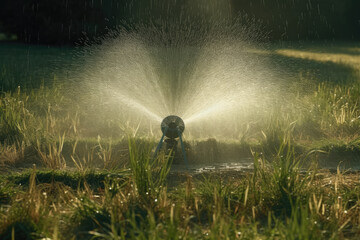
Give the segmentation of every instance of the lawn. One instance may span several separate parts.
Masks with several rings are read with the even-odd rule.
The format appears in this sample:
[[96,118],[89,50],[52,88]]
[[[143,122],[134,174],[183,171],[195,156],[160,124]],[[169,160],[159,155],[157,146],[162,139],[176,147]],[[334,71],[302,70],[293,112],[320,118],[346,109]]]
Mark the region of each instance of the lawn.
[[[205,123],[189,124],[184,133],[185,146],[190,166],[189,171],[183,168],[181,151],[163,152],[154,159],[153,152],[161,136],[159,123],[137,115],[121,106],[114,108],[115,104],[102,94],[82,95],[81,74],[77,75],[84,56],[82,48],[63,48],[9,44],[0,44],[0,173],[0,239],[228,239],[358,239],[360,235],[360,199],[359,195],[360,135],[360,44],[353,42],[284,42],[246,49],[255,58],[266,59],[268,68],[276,70],[275,87],[277,97],[266,103],[243,107],[241,111],[230,112],[231,119],[224,121],[220,117],[210,124]],[[208,168],[204,171],[198,171],[205,166],[220,164],[243,163],[250,167],[244,169]]]

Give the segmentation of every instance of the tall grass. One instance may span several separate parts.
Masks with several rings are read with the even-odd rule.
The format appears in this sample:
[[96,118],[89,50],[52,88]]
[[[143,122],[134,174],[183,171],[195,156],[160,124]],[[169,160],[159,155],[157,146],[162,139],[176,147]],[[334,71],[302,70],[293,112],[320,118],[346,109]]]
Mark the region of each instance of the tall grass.
[[66,162],[64,157],[62,153],[65,139],[65,134],[60,137],[59,138],[57,142],[48,143],[48,146],[41,144],[38,140],[37,144],[37,148],[36,149],[45,167],[56,170],[57,169],[62,169],[66,168]]
[[30,176],[28,191],[17,194],[12,205],[8,210],[7,214],[2,216],[2,223],[0,227],[0,239],[34,239],[44,237],[46,236],[48,224],[51,217],[50,205],[47,199],[47,195],[39,188],[37,187],[36,180],[36,169],[34,168]]
[[[317,171],[312,167],[304,168],[298,158],[294,156],[291,145],[285,141],[278,150],[278,155],[271,159],[259,154],[254,153],[254,172],[240,174],[232,172],[189,175],[182,181],[174,186],[167,185],[167,178],[160,182],[152,178],[157,171],[147,165],[152,163],[147,148],[141,149],[141,144],[132,142],[133,160],[144,160],[143,171],[133,172],[129,175],[105,174],[102,179],[103,185],[94,185],[89,182],[92,173],[86,172],[80,179],[75,173],[64,178],[60,175],[52,180],[35,170],[28,175],[29,180],[21,185],[12,185],[5,176],[0,183],[0,192],[9,192],[6,188],[19,189],[8,194],[12,201],[10,209],[0,204],[0,215],[5,221],[0,223],[0,237],[11,236],[13,227],[15,236],[20,236],[20,229],[26,230],[31,235],[69,239],[74,238],[89,239],[94,238],[103,239],[257,239],[357,239],[360,235],[358,226],[360,213],[358,206],[360,201],[358,175],[342,172],[339,167],[336,175]],[[150,178],[136,178],[136,173],[143,173]],[[151,173],[146,173],[145,169],[150,169]],[[75,183],[66,186],[71,180]]]
[[22,142],[25,137],[28,122],[31,115],[27,108],[28,97],[22,95],[19,87],[16,93],[3,93],[0,97],[0,142],[9,143],[13,143]]
[[76,152],[78,141],[77,139],[76,139],[72,146],[72,153],[70,157],[76,168],[79,172],[84,173],[89,169],[91,169],[94,165],[94,154],[95,148],[92,148],[90,150],[86,144],[85,148],[85,153],[81,156]]
[[160,154],[154,158],[151,155],[151,148],[148,143],[144,142],[138,142],[133,138],[129,137],[129,162],[132,173],[132,176],[134,180],[135,187],[137,191],[141,197],[146,198],[149,196],[156,196],[162,189],[166,183],[166,178],[170,170],[172,158],[171,153],[168,157],[163,154]]
[[360,102],[359,98],[360,94],[360,88],[358,84],[355,84],[351,86],[342,86],[340,85],[332,86],[329,84],[323,83],[319,84],[318,88],[315,92],[313,101],[316,103],[312,107],[314,114],[318,114],[320,118],[321,127],[324,129],[332,129],[335,134],[346,136],[351,135],[348,133],[352,133],[352,135],[358,136],[360,132],[357,130],[360,125]]
[[4,168],[11,166],[13,167],[17,165],[22,163],[25,157],[25,143],[23,142],[20,144],[5,144],[7,143],[1,144],[0,142],[0,165],[3,169]]

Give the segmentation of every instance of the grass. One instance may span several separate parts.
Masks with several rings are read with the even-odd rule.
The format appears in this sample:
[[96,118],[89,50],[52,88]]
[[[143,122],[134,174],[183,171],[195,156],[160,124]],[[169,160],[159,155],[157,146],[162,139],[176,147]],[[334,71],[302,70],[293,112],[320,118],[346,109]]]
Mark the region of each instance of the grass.
[[[129,153],[126,141],[126,137],[131,126],[126,129],[122,126],[112,124],[112,118],[100,126],[83,119],[89,117],[79,107],[69,108],[69,101],[62,92],[62,86],[52,88],[42,87],[29,93],[18,88],[15,93],[10,92],[2,94],[0,109],[2,113],[0,120],[1,151],[0,164],[10,163],[15,166],[28,161],[53,169],[64,168],[68,165],[75,166],[79,169],[98,166],[109,169],[125,166]],[[357,144],[359,140],[360,113],[359,102],[360,88],[357,83],[344,86],[332,83],[322,83],[317,85],[312,93],[294,98],[295,105],[289,106],[281,106],[277,109],[272,109],[261,121],[250,126],[242,125],[238,126],[241,138],[232,142],[220,142],[216,139],[190,140],[185,142],[190,162],[213,162],[223,158],[225,162],[229,159],[250,158],[251,154],[250,147],[265,154],[270,154],[278,148],[285,132],[291,132],[291,140],[297,154],[305,154],[315,148],[329,152],[339,152],[340,148],[330,147],[342,143],[344,147],[349,146],[346,151],[357,155]],[[101,132],[109,132],[113,135],[119,135],[116,139],[108,136],[100,137]],[[156,144],[154,138],[147,138],[150,144]],[[96,134],[88,133],[88,129]]]
[[[336,79],[317,79],[315,75],[300,74],[295,83],[287,83],[285,87],[291,92],[291,102],[280,98],[277,106],[262,113],[260,119],[250,117],[237,124],[232,135],[239,137],[230,140],[186,138],[185,145],[190,164],[198,163],[213,164],[221,160],[225,162],[250,159],[253,169],[244,172],[232,171],[216,171],[201,173],[171,172],[171,165],[182,160],[176,149],[168,155],[162,152],[154,159],[153,152],[159,136],[137,119],[127,119],[123,115],[121,123],[117,122],[120,117],[110,111],[93,112],[70,97],[64,84],[37,84],[38,88],[16,88],[2,92],[0,96],[0,167],[0,239],[252,239],[356,239],[360,238],[360,220],[359,172],[346,169],[358,166],[360,143],[360,88],[358,74],[357,56],[353,54],[354,46],[344,45],[345,50],[339,46],[328,55],[321,46],[312,49],[280,48],[266,52],[277,61],[286,58],[312,71],[310,65],[323,66],[325,72],[336,65]],[[339,69],[348,71],[344,81],[335,81],[342,74]],[[3,70],[1,77],[7,77],[10,73]],[[333,170],[324,170],[324,166],[331,166]],[[17,85],[13,82],[7,86]]]
[[[305,171],[300,169],[299,161],[294,156],[292,146],[285,142],[279,150],[277,159],[267,159],[262,156],[254,155],[254,172],[233,175],[229,172],[220,172],[216,175],[193,174],[188,175],[185,182],[172,187],[165,182],[157,183],[162,185],[152,185],[150,179],[137,179],[133,169],[126,172],[87,172],[82,174],[78,172],[48,171],[33,169],[25,173],[13,173],[2,177],[1,196],[6,196],[7,201],[2,203],[1,214],[3,221],[0,227],[0,236],[4,239],[11,239],[12,234],[32,238],[45,237],[63,239],[160,239],[179,238],[190,239],[355,239],[360,236],[359,221],[360,213],[358,205],[360,201],[358,173],[347,173],[340,170],[333,174],[312,166]],[[179,176],[164,174],[168,181]],[[157,174],[156,168],[151,168],[148,175]],[[142,188],[151,186],[149,189]]]

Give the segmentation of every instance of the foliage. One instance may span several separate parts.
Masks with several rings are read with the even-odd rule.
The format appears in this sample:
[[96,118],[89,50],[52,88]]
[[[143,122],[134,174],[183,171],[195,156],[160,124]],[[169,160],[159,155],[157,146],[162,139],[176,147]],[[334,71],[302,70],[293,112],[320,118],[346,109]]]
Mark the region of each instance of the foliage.
[[[34,170],[20,175],[14,173],[2,179],[1,189],[11,200],[11,205],[7,207],[9,200],[0,203],[0,215],[5,221],[0,224],[0,236],[11,239],[11,235],[33,238],[43,237],[92,239],[167,239],[172,238],[195,239],[251,239],[256,238],[267,239],[357,239],[360,235],[358,227],[360,214],[358,206],[359,194],[358,173],[341,172],[340,167],[335,174],[327,173],[310,166],[306,171],[302,170],[300,161],[294,157],[292,149],[288,142],[284,142],[278,150],[277,158],[265,159],[263,155],[254,153],[254,171],[249,173],[224,172],[188,175],[181,183],[172,187],[166,186],[170,176],[166,176],[167,181],[161,182],[141,179],[135,180],[134,173],[121,176],[115,172],[106,173],[82,172],[46,172]],[[142,192],[138,188],[142,184],[153,187],[159,191]],[[140,155],[140,145],[136,145],[138,158],[144,160],[146,154]],[[152,174],[156,173],[156,169],[150,168]]]
[[158,192],[162,190],[166,183],[166,178],[170,170],[172,158],[171,153],[168,157],[162,154],[158,156],[152,157],[150,155],[151,153],[150,148],[146,142],[140,143],[140,144],[135,142],[137,141],[133,138],[129,138],[129,160],[130,166],[134,180],[134,185],[138,192],[141,197],[146,199],[147,197],[152,195],[156,196]]

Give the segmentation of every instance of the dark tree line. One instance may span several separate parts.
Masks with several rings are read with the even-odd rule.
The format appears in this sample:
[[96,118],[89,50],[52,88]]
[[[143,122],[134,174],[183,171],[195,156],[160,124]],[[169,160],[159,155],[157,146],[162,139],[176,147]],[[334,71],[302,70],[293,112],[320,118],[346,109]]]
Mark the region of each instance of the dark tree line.
[[[229,17],[235,17],[240,14],[259,20],[262,28],[269,33],[269,37],[274,40],[323,39],[336,39],[349,40],[360,39],[360,0],[354,0],[230,0],[224,9],[223,1],[193,0],[2,0],[0,11],[0,32],[16,35],[20,41],[30,43],[53,44],[74,44],[82,38],[92,39],[105,34],[110,30],[127,23],[144,23],[170,20],[184,25],[183,19],[191,19],[195,22],[203,21],[205,25],[208,19],[214,20]],[[188,24],[192,21],[184,21]]]

